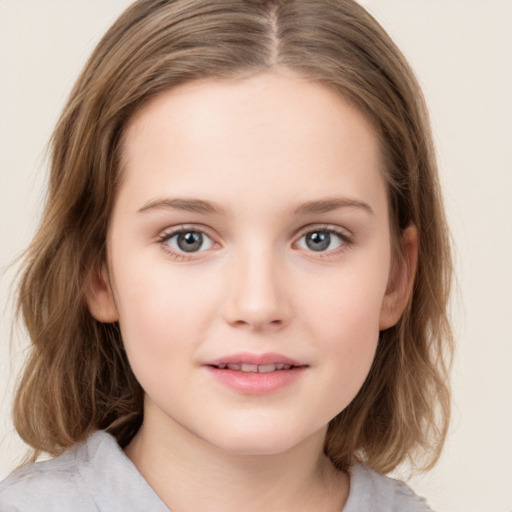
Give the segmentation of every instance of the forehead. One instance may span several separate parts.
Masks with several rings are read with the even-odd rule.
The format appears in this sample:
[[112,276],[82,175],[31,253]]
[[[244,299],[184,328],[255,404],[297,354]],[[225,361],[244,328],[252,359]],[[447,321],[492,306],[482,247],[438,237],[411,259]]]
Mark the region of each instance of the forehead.
[[353,104],[326,86],[284,69],[241,79],[211,79],[194,81],[166,91],[150,101],[133,118],[126,131],[123,147],[123,186],[134,184],[148,195],[154,194],[158,185],[163,191],[179,190],[181,194],[213,193],[222,200],[223,195],[247,193],[247,186],[268,192],[286,191],[289,197],[307,200],[306,195],[328,195],[336,192],[332,188],[338,186],[355,195],[362,194],[361,186],[383,187],[379,141],[373,126]]

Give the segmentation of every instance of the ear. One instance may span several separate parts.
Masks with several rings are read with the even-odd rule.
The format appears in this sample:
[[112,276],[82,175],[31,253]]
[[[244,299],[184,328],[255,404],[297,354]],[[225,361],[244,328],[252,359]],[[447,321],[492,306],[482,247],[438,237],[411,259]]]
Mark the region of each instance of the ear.
[[119,317],[118,312],[109,278],[107,265],[104,262],[99,269],[92,274],[86,290],[86,299],[89,310],[93,317],[100,322],[105,323],[110,323],[118,321]]
[[406,307],[412,292],[416,272],[418,255],[418,234],[417,229],[414,225],[410,225],[404,230],[400,242],[400,250],[395,262],[393,262],[388,285],[381,308],[379,328],[381,331],[389,328],[395,325],[399,320]]

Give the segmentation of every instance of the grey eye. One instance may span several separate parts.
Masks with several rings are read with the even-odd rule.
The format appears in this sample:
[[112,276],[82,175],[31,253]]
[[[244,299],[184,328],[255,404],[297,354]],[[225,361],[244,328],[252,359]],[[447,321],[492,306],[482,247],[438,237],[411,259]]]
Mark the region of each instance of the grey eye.
[[199,252],[211,248],[213,245],[213,241],[208,236],[201,232],[197,231],[183,231],[176,233],[170,237],[167,242],[169,246],[178,251],[188,253]]
[[330,231],[322,230],[318,230],[309,232],[302,236],[297,245],[299,248],[306,249],[317,252],[321,252],[335,249],[341,246],[344,242],[341,236]]

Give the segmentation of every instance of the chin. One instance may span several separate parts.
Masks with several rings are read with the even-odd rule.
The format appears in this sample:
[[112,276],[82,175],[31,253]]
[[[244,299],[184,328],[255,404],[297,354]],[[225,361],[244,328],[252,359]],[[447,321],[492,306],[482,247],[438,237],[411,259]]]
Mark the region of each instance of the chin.
[[288,439],[286,442],[283,440],[264,441],[258,440],[239,440],[235,443],[231,442],[218,446],[221,450],[232,455],[245,456],[272,456],[284,453],[292,449],[296,445]]
[[283,454],[293,449],[317,436],[321,439],[319,443],[322,447],[325,436],[325,429],[312,434],[308,433],[298,432],[289,428],[264,427],[260,424],[259,428],[255,428],[248,431],[244,431],[240,429],[225,432],[226,435],[220,436],[215,439],[211,438],[206,440],[215,445],[221,450],[232,455],[249,456],[269,456]]

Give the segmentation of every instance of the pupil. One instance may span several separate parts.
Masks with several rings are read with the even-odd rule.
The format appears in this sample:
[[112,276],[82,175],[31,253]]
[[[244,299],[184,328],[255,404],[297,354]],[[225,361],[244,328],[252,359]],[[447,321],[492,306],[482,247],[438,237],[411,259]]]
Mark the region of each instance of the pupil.
[[201,248],[203,241],[203,237],[201,233],[195,232],[187,232],[179,234],[177,241],[178,247],[185,252],[193,252],[198,250]]
[[330,237],[331,239],[330,233],[324,232],[314,232],[306,235],[306,244],[308,248],[314,251],[322,251],[328,248],[330,244]]

